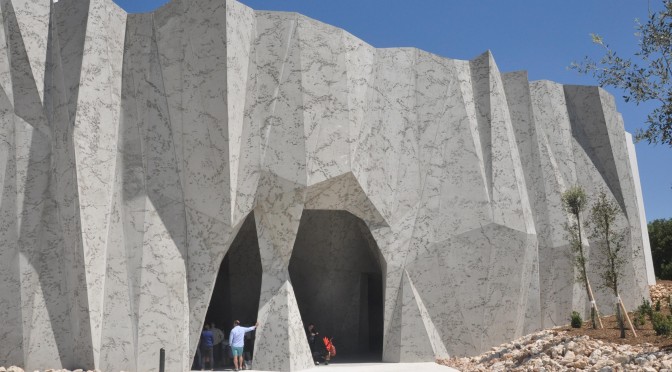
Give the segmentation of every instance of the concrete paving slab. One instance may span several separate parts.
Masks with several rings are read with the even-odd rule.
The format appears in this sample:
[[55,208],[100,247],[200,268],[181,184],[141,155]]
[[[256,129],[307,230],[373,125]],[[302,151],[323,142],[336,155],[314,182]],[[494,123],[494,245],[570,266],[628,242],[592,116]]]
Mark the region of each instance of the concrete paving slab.
[[[430,362],[426,363],[341,363],[343,364],[333,363],[329,365],[321,365],[311,368],[302,370],[306,372],[339,372],[343,371],[354,372],[454,372],[452,371],[459,372],[458,370]],[[255,372],[260,370],[251,369]],[[233,369],[224,369],[230,371]]]

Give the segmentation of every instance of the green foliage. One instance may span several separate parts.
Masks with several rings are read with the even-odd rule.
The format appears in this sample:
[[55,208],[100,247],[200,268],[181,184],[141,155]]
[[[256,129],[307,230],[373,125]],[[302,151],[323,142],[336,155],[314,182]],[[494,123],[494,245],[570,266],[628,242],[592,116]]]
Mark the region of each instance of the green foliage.
[[648,223],[648,232],[651,245],[651,249],[654,271],[659,279],[672,280],[672,218],[670,219],[657,219]]
[[672,280],[672,261],[668,263],[662,264],[659,277],[662,279]]
[[663,315],[659,312],[654,312],[651,320],[653,328],[656,334],[660,336],[662,335],[666,336],[670,336],[672,333],[672,317]]
[[652,12],[644,25],[636,20],[637,35],[639,42],[640,50],[631,57],[622,57],[609,47],[599,35],[591,34],[592,41],[604,50],[604,55],[598,62],[586,56],[581,63],[573,62],[569,67],[581,73],[590,73],[596,78],[600,86],[610,86],[624,90],[624,101],[633,101],[638,104],[642,102],[651,101],[659,105],[648,115],[647,122],[648,127],[644,130],[639,129],[635,136],[639,140],[645,140],[651,143],[660,143],[672,146],[672,0],[663,0],[663,10],[659,12]]
[[[565,224],[565,229],[568,234],[569,238],[570,247],[574,256],[577,275],[577,280],[581,282],[588,293],[589,300],[594,301],[590,291],[588,291],[589,286],[586,267],[587,261],[583,248],[582,237],[581,213],[585,209],[587,198],[584,190],[579,186],[574,186],[565,191],[561,196],[562,203],[564,210],[573,215],[573,220]],[[593,328],[597,328],[597,324],[595,319],[594,308],[591,308],[591,319]]]
[[600,264],[600,275],[603,281],[603,286],[612,290],[615,296],[618,296],[618,282],[625,260],[621,253],[624,247],[625,229],[617,229],[616,220],[622,214],[620,206],[614,201],[608,198],[604,191],[600,191],[597,199],[591,209],[590,224],[592,228],[591,238],[597,242],[602,254],[605,259],[603,264]]
[[573,186],[563,193],[561,197],[562,203],[564,210],[573,216],[574,220],[564,225],[564,227],[568,235],[571,250],[574,255],[575,263],[577,269],[577,280],[581,282],[587,290],[586,262],[586,258],[583,251],[581,217],[581,213],[585,208],[587,198],[584,190],[579,186]]
[[660,300],[657,300],[655,304],[654,310],[656,311],[654,312],[660,312],[661,310],[661,304]]
[[565,210],[575,216],[581,213],[585,207],[587,200],[586,194],[582,187],[578,186],[574,186],[565,191],[562,195],[562,203]]
[[637,312],[634,315],[633,324],[635,328],[640,329],[646,324],[645,316],[643,313]]
[[646,317],[648,316],[650,320],[653,316],[653,308],[648,300],[643,298],[642,300],[642,304],[638,306],[638,307],[634,315],[633,323],[635,327],[640,328],[646,324]]
[[646,315],[647,316],[651,319],[653,315],[653,309],[651,306],[650,301],[647,301],[649,300],[642,298],[642,303],[637,309],[638,314]]
[[582,319],[579,313],[575,311],[574,310],[571,314],[571,327],[574,328],[581,328],[582,324]]

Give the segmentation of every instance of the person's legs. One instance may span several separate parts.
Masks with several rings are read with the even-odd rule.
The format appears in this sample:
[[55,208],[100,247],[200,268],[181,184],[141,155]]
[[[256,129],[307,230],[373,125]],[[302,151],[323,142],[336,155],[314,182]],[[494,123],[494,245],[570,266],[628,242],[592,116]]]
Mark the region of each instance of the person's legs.
[[235,371],[243,368],[243,347],[233,347],[232,350]]
[[214,370],[214,352],[213,354],[214,348],[209,348],[208,353],[209,353],[210,365],[210,369],[213,370]]
[[200,369],[203,370],[205,369],[205,364],[207,361],[207,354],[206,349],[203,345],[200,350]]

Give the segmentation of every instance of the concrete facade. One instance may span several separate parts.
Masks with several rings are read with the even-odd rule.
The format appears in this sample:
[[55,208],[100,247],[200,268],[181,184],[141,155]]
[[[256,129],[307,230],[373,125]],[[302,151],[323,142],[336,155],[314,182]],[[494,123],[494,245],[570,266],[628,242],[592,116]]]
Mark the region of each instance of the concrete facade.
[[[380,274],[381,359],[392,362],[430,361],[450,355],[470,355],[541,328],[567,323],[572,309],[587,313],[586,295],[576,280],[563,227],[569,218],[560,205],[560,194],[572,185],[583,185],[592,201],[602,189],[624,210],[616,225],[628,231],[621,295],[630,309],[648,295],[643,206],[630,145],[612,96],[597,87],[568,86],[546,81],[529,82],[525,72],[501,73],[489,51],[471,61],[453,60],[411,48],[376,49],[344,31],[294,13],[255,11],[233,0],[175,0],[151,14],[127,14],[109,0],[0,0],[0,365],[16,364],[29,370],[61,367],[135,371],[157,370],[159,349],[166,348],[167,371],[189,370],[222,261],[241,230],[256,232],[256,243],[238,247],[258,247],[260,282],[258,301],[254,368],[269,370],[297,370],[312,367],[302,316],[318,317],[325,305],[334,307],[325,319],[348,313],[357,318],[357,342],[376,331],[362,309],[369,295],[362,274]],[[591,281],[598,288],[599,249],[587,238]],[[327,267],[340,284],[304,283],[317,275],[315,267]],[[596,288],[598,305],[607,313],[613,300],[607,291]],[[253,214],[254,228],[242,226]],[[343,257],[362,257],[350,265]]]

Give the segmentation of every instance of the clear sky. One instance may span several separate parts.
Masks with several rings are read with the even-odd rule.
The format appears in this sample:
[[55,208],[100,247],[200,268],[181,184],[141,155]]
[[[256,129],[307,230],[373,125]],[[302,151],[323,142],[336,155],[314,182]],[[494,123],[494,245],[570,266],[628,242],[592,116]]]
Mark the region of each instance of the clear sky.
[[[596,84],[592,78],[566,69],[570,63],[588,54],[598,59],[601,55],[599,47],[591,43],[589,33],[598,33],[621,55],[629,55],[637,50],[637,40],[634,35],[636,18],[646,20],[650,5],[652,10],[660,7],[660,0],[562,0],[546,1],[524,0],[414,0],[241,0],[253,9],[295,11],[324,22],[344,29],[376,47],[415,47],[450,58],[470,59],[490,49],[501,72],[527,70],[531,81],[545,79],[565,84]],[[672,147],[639,143],[636,146],[647,219],[672,218]],[[620,92],[607,88],[616,98],[619,111],[623,114],[626,130],[631,132],[643,126],[651,106],[625,103]],[[164,4],[168,0],[114,0],[130,13],[150,11]]]

